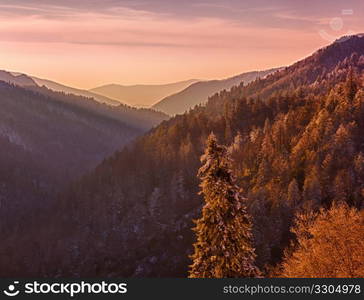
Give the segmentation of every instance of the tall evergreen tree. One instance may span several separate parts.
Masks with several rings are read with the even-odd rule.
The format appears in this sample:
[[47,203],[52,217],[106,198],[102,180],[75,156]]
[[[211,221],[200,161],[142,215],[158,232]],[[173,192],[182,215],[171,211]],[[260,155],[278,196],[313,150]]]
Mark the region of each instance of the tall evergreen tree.
[[294,208],[297,207],[300,202],[301,198],[300,190],[299,189],[296,179],[293,179],[290,183],[288,187],[287,198],[288,204],[290,208]]
[[347,80],[345,84],[345,92],[348,102],[351,103],[353,102],[356,94],[358,90],[358,87],[356,82],[356,78],[354,72],[352,68],[351,67],[348,73]]
[[195,222],[196,226],[194,230],[196,234],[197,240],[194,246],[194,253],[191,257],[194,261],[190,267],[190,278],[215,278],[238,277],[253,277],[257,275],[258,271],[254,264],[255,258],[255,253],[252,244],[252,228],[251,221],[246,209],[243,198],[239,189],[235,183],[235,179],[232,173],[230,159],[225,147],[218,145],[215,135],[211,134],[207,141],[207,147],[204,154],[200,159],[204,164],[199,170],[198,175],[201,180],[201,192],[204,196],[205,204],[202,210],[202,217]]

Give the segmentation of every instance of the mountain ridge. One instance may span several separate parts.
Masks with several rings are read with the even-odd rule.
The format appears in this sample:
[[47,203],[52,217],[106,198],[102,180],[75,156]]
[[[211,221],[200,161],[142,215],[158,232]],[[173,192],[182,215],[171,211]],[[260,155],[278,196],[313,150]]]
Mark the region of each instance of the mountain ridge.
[[185,80],[171,83],[163,84],[138,84],[132,85],[110,84],[103,85],[92,89],[89,91],[102,95],[107,96],[113,99],[124,102],[136,107],[149,107],[162,98],[177,91],[181,90],[198,80],[194,79]]
[[[118,111],[118,119],[120,122],[120,116],[124,116],[124,123],[133,126],[142,130],[147,130],[169,117],[161,112],[157,112],[151,109],[138,109],[100,95],[95,94],[88,91],[66,86],[53,81],[32,76],[27,75],[23,73],[17,72],[0,71],[0,81],[3,81],[12,84],[47,95],[51,97],[56,97],[64,99],[71,98],[75,100],[75,105],[86,107],[91,105],[95,109],[107,110],[112,111],[112,108],[108,109],[108,107],[114,107],[114,111]],[[103,107],[102,103],[108,105]],[[80,99],[85,101],[79,101]],[[96,105],[98,103],[102,105]]]
[[[340,120],[351,116],[336,98],[345,97],[340,94],[352,68],[363,75],[364,67],[364,38],[347,41],[345,45],[338,46],[332,45],[291,66],[245,85],[239,85],[210,97],[206,106],[197,107],[186,114],[174,117],[148,132],[129,147],[113,155],[64,195],[62,199],[64,208],[70,203],[77,201],[90,213],[98,207],[100,213],[92,219],[100,233],[93,231],[94,239],[104,246],[92,248],[94,253],[85,257],[85,251],[92,251],[83,241],[78,241],[84,263],[80,268],[86,274],[94,274],[95,270],[88,268],[92,263],[103,269],[102,274],[111,274],[115,276],[168,277],[185,276],[193,244],[192,221],[199,216],[202,200],[198,194],[197,170],[200,164],[199,158],[203,151],[205,138],[213,131],[223,145],[231,146],[238,179],[249,200],[248,207],[255,220],[254,229],[259,266],[278,263],[283,249],[289,241],[290,209],[298,209],[302,206],[287,208],[285,201],[290,180],[297,180],[300,191],[307,200],[316,193],[312,190],[318,183],[311,183],[310,178],[314,178],[311,164],[306,170],[301,165],[300,156],[310,158],[315,147],[299,150],[301,146],[320,141],[320,133],[312,130],[314,124],[320,122],[319,130],[323,131],[331,123],[336,124],[333,129],[325,133],[325,138],[335,140],[347,138],[346,129],[340,128]],[[101,198],[112,207],[116,205],[120,210],[116,212],[105,213],[97,201]],[[106,241],[102,239],[105,228],[115,228],[115,236],[110,235]],[[337,119],[330,121],[320,107],[326,107]],[[279,197],[267,197],[269,189],[279,189]],[[343,148],[337,150],[333,147],[330,155],[351,150]],[[80,227],[74,241],[85,231]],[[323,186],[322,193],[329,193],[331,188]],[[100,255],[110,264],[102,266]],[[287,159],[293,159],[292,166],[284,164]],[[274,169],[273,178],[268,177],[270,168]],[[74,212],[75,218],[79,220],[80,213]],[[123,259],[114,253],[124,253]],[[299,205],[318,205],[308,202]],[[325,198],[319,200],[324,203],[330,201]],[[138,249],[137,254],[127,249]],[[339,138],[335,131],[344,136]],[[336,112],[340,107],[344,112]],[[108,249],[106,254],[100,249]]]
[[180,92],[167,96],[151,107],[155,109],[171,115],[182,114],[195,106],[207,102],[208,97],[222,90],[227,89],[227,90],[234,86],[240,84],[243,80],[246,84],[260,77],[264,77],[271,73],[280,69],[279,67],[262,71],[254,71],[242,73],[234,76],[219,80],[213,80],[199,81],[192,84]]
[[30,77],[24,74],[18,73],[20,74],[13,74],[12,72],[8,72],[3,70],[0,70],[0,80],[6,82],[13,84],[14,84],[25,87],[30,86],[37,86],[36,82]]
[[35,76],[29,75],[19,72],[9,72],[4,70],[0,70],[0,80],[21,86],[26,87],[34,87],[38,86],[40,87],[44,86],[48,88],[57,92],[63,92],[67,94],[72,94],[86,97],[90,98],[94,98],[98,102],[116,106],[123,103],[119,101],[113,100],[101,95],[96,94],[88,91],[64,85],[54,81],[46,79],[42,79]]
[[[258,266],[263,270],[281,262],[284,249],[290,244],[292,235],[289,231],[295,212],[305,209],[317,210],[335,201],[346,201],[355,207],[363,207],[364,142],[361,130],[364,123],[364,94],[362,77],[364,73],[364,38],[351,38],[343,43],[333,44],[290,66],[245,85],[240,84],[210,96],[205,106],[198,106],[185,114],[176,116],[153,128],[130,145],[116,152],[79,180],[60,196],[53,210],[48,211],[52,218],[42,235],[33,234],[37,245],[25,238],[15,241],[5,241],[9,254],[20,245],[27,250],[17,252],[18,257],[0,256],[1,270],[6,274],[17,274],[16,266],[28,255],[33,258],[33,269],[29,269],[29,275],[87,276],[114,277],[186,277],[194,237],[192,232],[193,222],[200,214],[203,201],[196,176],[206,137],[213,131],[221,143],[229,148],[233,160],[234,174],[246,198],[248,208],[254,222],[253,229]],[[39,226],[31,231],[36,233]]]
[[116,106],[123,103],[107,97],[93,93],[87,90],[80,89],[67,86],[56,82],[51,80],[43,79],[33,76],[30,77],[36,82],[38,86],[44,86],[52,90],[60,92],[63,92],[67,94],[73,94],[86,97],[93,98],[96,100],[101,103],[105,103],[111,105]]

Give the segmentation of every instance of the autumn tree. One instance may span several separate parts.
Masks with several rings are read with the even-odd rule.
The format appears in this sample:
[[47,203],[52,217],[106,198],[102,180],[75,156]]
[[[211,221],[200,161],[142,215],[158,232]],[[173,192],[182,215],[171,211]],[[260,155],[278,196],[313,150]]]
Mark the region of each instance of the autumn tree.
[[347,80],[345,84],[345,93],[350,104],[351,103],[352,103],[358,90],[358,88],[356,80],[357,80],[352,68],[349,71]]
[[298,240],[294,250],[290,255],[287,251],[283,266],[282,277],[308,277],[312,278],[329,277],[341,278],[344,277],[364,277],[364,212],[350,207],[345,203],[336,203],[328,210],[321,209],[319,213],[308,212],[297,216],[296,223],[292,230]]
[[204,155],[200,158],[204,164],[199,170],[198,175],[201,181],[201,194],[204,196],[205,204],[202,210],[202,217],[195,222],[196,226],[194,229],[197,241],[194,245],[194,253],[191,257],[193,261],[189,273],[191,278],[215,278],[238,277],[253,277],[257,275],[257,269],[254,264],[255,258],[255,253],[252,244],[252,228],[251,221],[246,209],[243,198],[239,189],[235,183],[235,179],[232,173],[230,160],[226,147],[218,145],[215,135],[211,134],[207,141],[207,146]]
[[288,187],[287,199],[289,207],[293,208],[297,207],[301,200],[301,196],[299,188],[296,180],[294,178],[290,183]]
[[319,207],[321,203],[322,195],[322,191],[321,186],[319,180],[319,173],[316,167],[317,166],[314,166],[311,171],[306,178],[304,182],[303,192],[303,196],[305,201],[305,207],[311,209],[315,209]]

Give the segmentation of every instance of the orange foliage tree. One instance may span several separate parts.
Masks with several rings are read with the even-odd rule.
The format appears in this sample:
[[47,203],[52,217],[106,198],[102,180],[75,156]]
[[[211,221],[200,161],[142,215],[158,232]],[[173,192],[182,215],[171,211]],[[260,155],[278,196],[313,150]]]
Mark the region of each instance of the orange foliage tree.
[[287,251],[285,257],[282,267],[283,267],[282,277],[331,277],[342,278],[347,277],[351,278],[364,277],[364,211],[359,211],[343,203],[338,204],[336,203],[328,210],[321,209],[319,213],[302,213],[297,216],[295,225],[291,231],[296,235],[297,242],[292,251]]

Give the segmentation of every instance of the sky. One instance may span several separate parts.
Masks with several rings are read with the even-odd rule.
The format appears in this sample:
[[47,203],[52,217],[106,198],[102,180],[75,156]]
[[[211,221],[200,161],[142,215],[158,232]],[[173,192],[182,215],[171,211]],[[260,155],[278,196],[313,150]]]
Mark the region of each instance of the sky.
[[0,0],[0,69],[25,73],[80,88],[90,89],[107,83],[132,84],[158,84],[190,79],[216,79],[229,77],[243,72],[287,65],[305,57],[343,35],[364,32],[364,0],[333,1],[329,0],[309,0],[303,1],[279,0],[110,0]]

